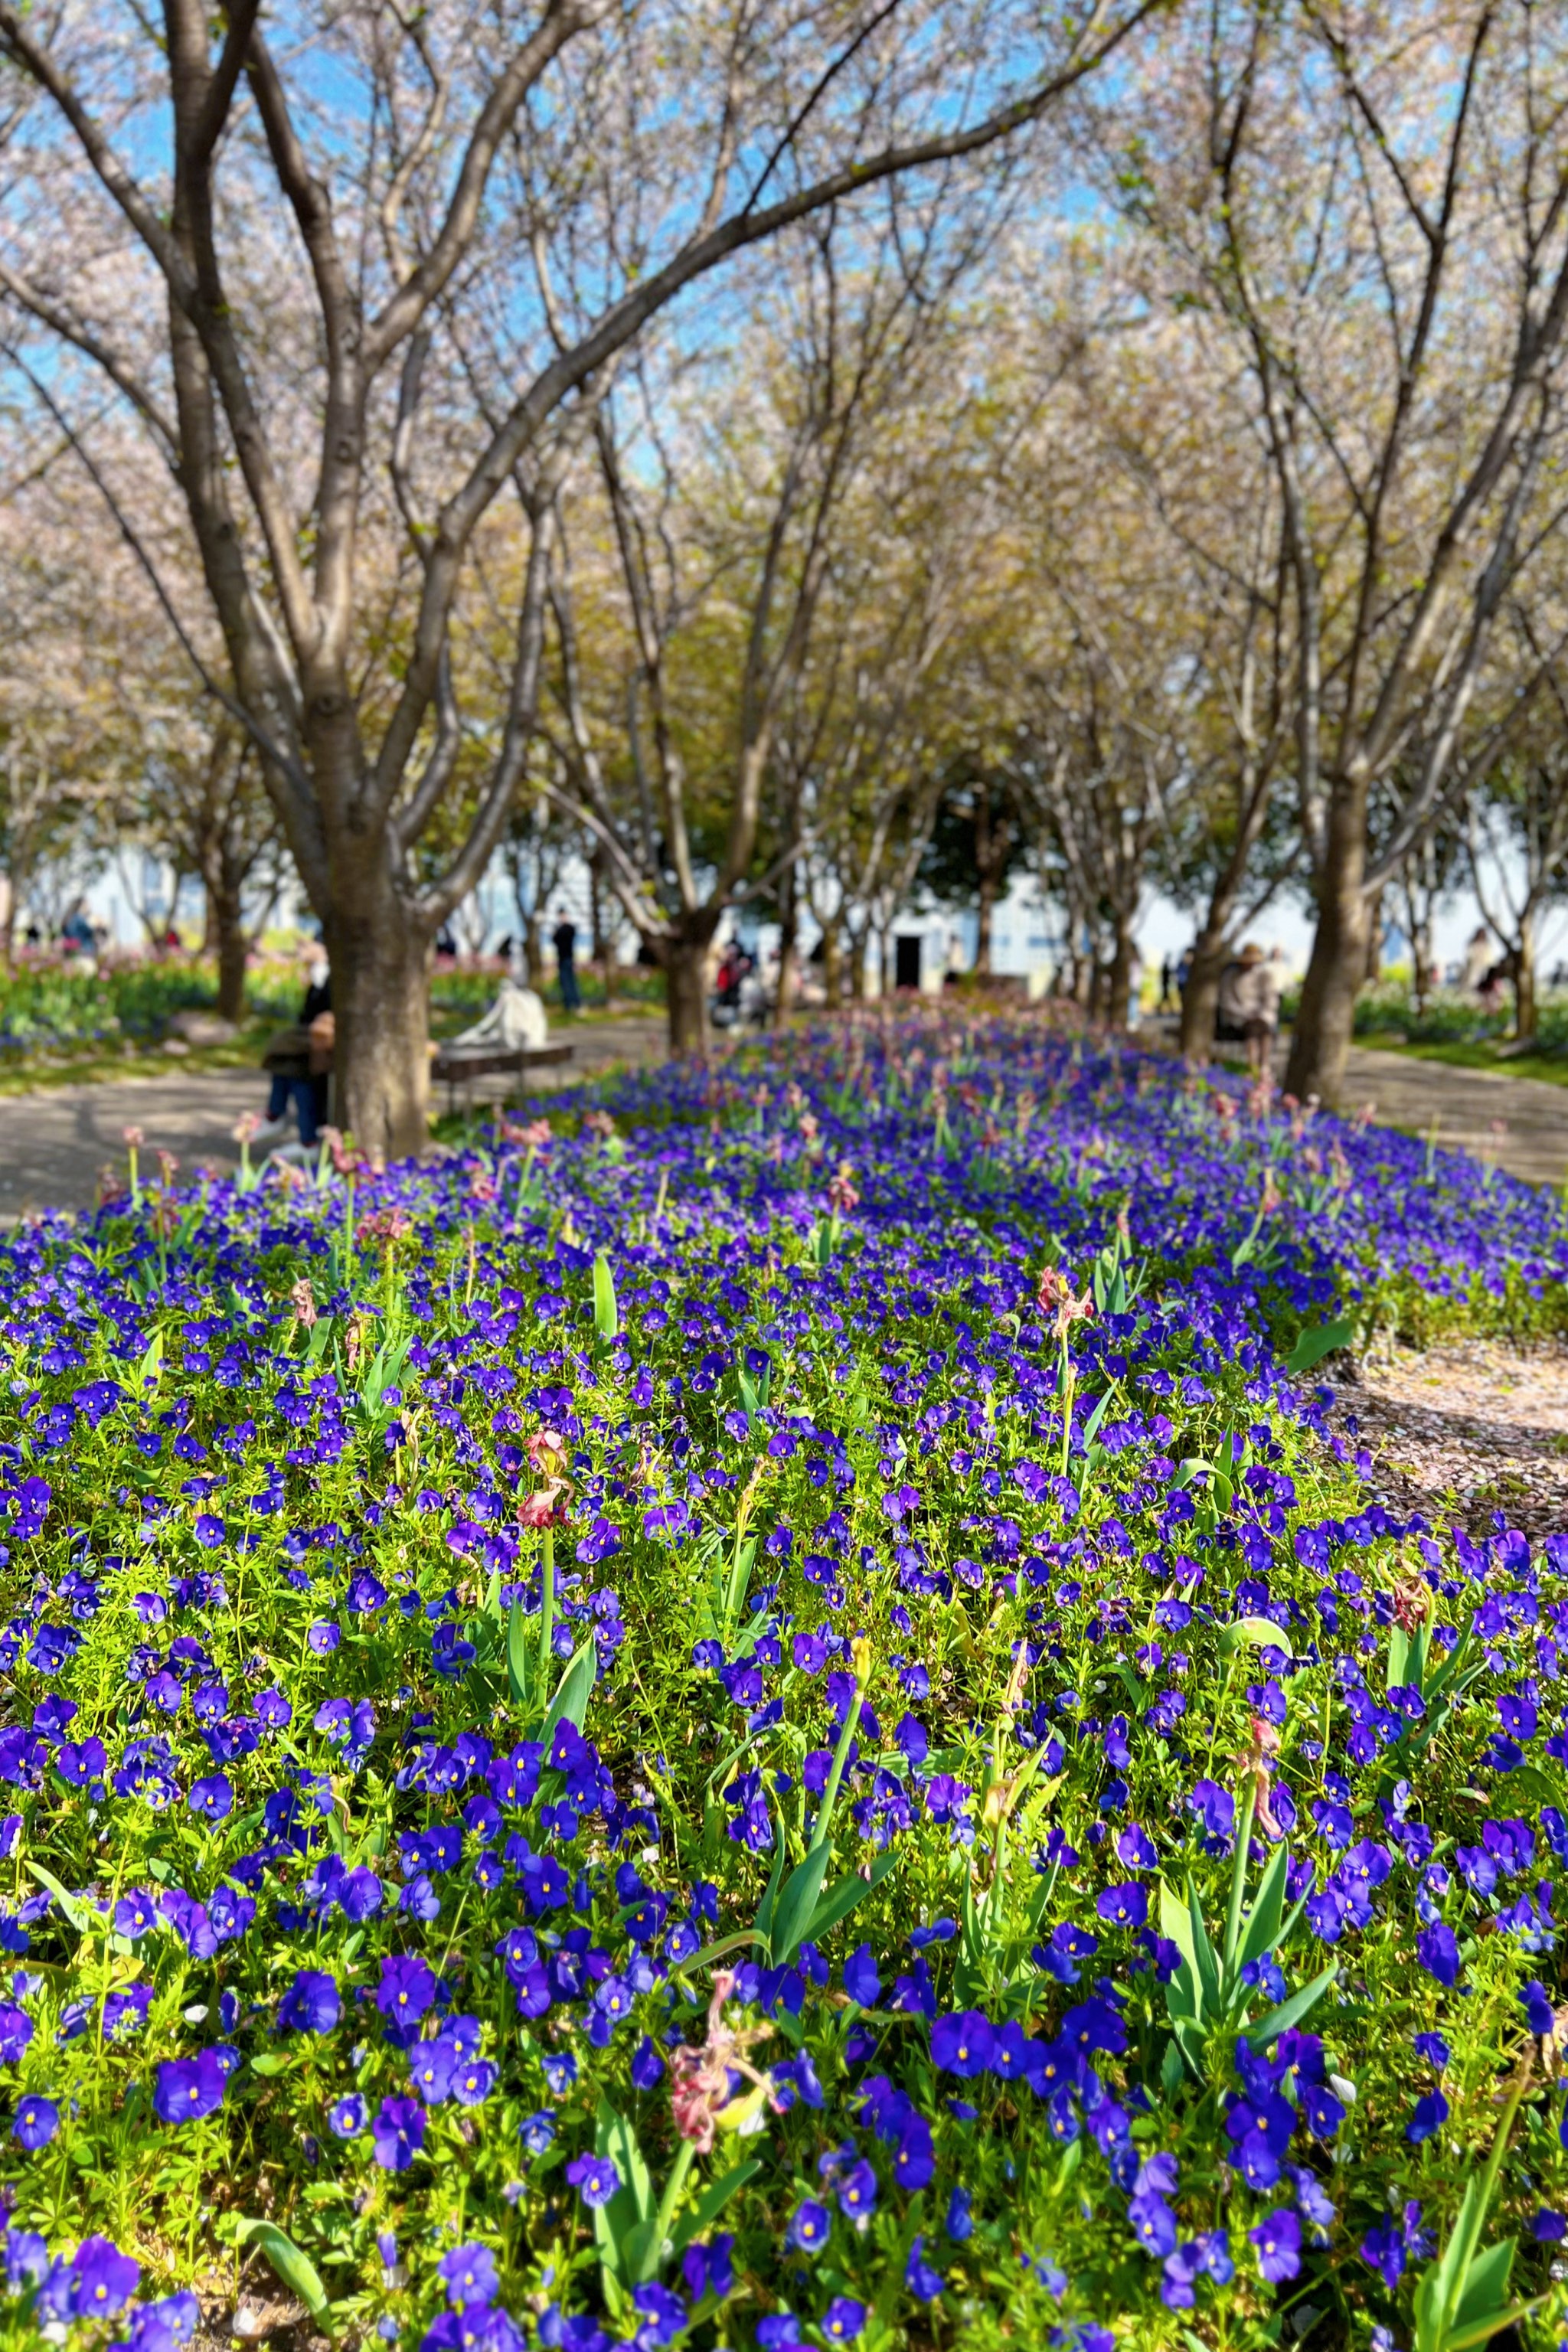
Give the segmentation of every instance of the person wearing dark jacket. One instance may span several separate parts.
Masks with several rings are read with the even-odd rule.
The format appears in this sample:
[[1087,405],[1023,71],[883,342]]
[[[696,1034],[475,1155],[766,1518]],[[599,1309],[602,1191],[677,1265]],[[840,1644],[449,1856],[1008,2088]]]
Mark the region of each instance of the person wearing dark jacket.
[[333,1031],[331,973],[323,946],[313,940],[307,950],[305,992],[296,1031],[274,1042],[266,1057],[271,1078],[266,1121],[251,1139],[261,1150],[280,1142],[287,1132],[289,1107],[296,1108],[300,1145],[313,1147],[326,1117]]
[[563,910],[552,936],[557,958],[562,1006],[564,1012],[574,1014],[581,1007],[581,998],[574,963],[576,927]]

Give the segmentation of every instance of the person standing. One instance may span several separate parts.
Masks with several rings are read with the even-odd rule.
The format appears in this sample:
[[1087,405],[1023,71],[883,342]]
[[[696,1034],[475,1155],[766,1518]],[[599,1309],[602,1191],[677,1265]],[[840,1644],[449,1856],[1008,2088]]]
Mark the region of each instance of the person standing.
[[563,1011],[569,1014],[580,1011],[581,998],[574,961],[576,928],[569,916],[563,909],[551,937],[557,958],[561,1000]]
[[280,1142],[287,1132],[289,1108],[296,1110],[300,1144],[313,1149],[327,1114],[330,1073],[335,1040],[335,1022],[331,1008],[331,974],[325,950],[320,941],[311,941],[304,952],[306,991],[296,1027],[272,1039],[263,1058],[271,1080],[266,1120],[250,1139],[263,1149]]
[[1484,986],[1493,960],[1492,941],[1487,927],[1483,924],[1478,926],[1468,943],[1460,976],[1460,985],[1467,993],[1479,992]]
[[1279,1024],[1279,1009],[1286,976],[1286,965],[1282,950],[1277,946],[1251,970],[1248,984],[1250,1013],[1247,1026],[1248,1068],[1254,1076],[1264,1076],[1270,1072],[1273,1049]]

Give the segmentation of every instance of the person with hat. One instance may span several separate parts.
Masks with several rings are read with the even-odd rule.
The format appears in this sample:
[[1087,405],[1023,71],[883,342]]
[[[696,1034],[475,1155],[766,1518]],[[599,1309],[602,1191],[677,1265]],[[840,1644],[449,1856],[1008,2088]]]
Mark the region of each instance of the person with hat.
[[1217,1042],[1246,1044],[1249,1068],[1255,1076],[1267,1068],[1279,1021],[1280,972],[1256,942],[1247,942],[1222,971],[1217,996],[1215,1034]]

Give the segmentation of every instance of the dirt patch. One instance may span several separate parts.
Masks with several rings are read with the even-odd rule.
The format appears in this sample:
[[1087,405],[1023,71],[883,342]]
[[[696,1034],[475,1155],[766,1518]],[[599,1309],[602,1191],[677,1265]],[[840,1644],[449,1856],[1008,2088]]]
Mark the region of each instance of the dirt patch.
[[1330,1423],[1337,1434],[1371,1454],[1373,1489],[1392,1509],[1457,1520],[1474,1534],[1489,1530],[1494,1509],[1532,1537],[1568,1528],[1568,1345],[1557,1341],[1523,1349],[1485,1339],[1469,1339],[1418,1351],[1395,1349],[1367,1356],[1339,1380]]

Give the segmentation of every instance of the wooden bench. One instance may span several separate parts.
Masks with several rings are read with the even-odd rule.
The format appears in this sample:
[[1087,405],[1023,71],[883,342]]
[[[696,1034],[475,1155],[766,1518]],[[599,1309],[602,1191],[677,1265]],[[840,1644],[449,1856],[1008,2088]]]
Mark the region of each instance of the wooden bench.
[[532,1068],[568,1063],[574,1058],[574,1046],[566,1041],[536,1048],[508,1048],[485,1045],[468,1046],[453,1045],[439,1046],[431,1062],[432,1077],[447,1086],[448,1116],[455,1110],[458,1087],[468,1088],[476,1078],[497,1075],[522,1077]]

